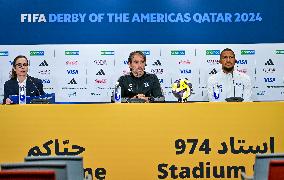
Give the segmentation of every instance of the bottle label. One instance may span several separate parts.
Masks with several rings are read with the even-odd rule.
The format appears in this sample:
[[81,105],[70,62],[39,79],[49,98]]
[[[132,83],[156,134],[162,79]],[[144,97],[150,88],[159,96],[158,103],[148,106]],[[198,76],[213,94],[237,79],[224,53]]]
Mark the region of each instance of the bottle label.
[[20,86],[19,89],[19,104],[26,104],[26,93],[25,90],[26,92],[25,86]]
[[115,91],[114,96],[115,102],[121,102],[121,88],[122,87],[118,86]]

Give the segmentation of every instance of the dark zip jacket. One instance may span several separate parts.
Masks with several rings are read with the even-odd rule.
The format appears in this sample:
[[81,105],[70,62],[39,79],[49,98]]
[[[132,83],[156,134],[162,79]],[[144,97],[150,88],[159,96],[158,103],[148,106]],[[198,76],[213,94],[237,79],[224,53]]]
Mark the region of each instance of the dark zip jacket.
[[133,76],[133,74],[131,73],[127,75],[121,76],[118,81],[120,86],[121,86],[121,94],[122,98],[131,98],[137,95],[138,94],[143,94],[147,97],[153,98],[157,98],[164,97],[162,91],[159,81],[156,75],[145,72],[144,75],[138,78],[138,77]]

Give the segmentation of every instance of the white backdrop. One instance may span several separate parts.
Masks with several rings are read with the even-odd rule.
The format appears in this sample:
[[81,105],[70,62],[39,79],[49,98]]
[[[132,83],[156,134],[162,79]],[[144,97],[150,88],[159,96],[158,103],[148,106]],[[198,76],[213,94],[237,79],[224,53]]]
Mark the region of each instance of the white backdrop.
[[8,80],[12,68],[11,63],[17,55],[24,55],[30,60],[29,75],[42,79],[44,86],[44,90],[48,93],[55,92],[56,96],[56,102],[110,102],[110,97],[115,83],[118,78],[129,71],[127,60],[130,52],[137,50],[143,51],[147,57],[147,62],[146,71],[157,75],[160,80],[167,101],[177,101],[171,92],[171,85],[177,78],[188,78],[193,85],[194,94],[190,97],[189,101],[208,101],[206,90],[206,83],[209,76],[221,70],[221,65],[218,63],[220,51],[225,48],[230,48],[234,50],[238,61],[236,65],[236,70],[244,72],[250,76],[253,84],[253,101],[273,101],[284,100],[284,43],[280,44],[204,44],[200,45],[192,44],[145,44],[141,45],[135,44],[112,44],[78,45],[0,45],[0,98],[3,99],[3,88],[4,82]]

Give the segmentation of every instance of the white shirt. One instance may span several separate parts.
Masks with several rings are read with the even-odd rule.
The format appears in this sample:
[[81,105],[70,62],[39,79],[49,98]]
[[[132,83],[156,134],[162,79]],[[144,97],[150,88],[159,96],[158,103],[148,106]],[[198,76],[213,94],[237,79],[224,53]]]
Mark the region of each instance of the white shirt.
[[225,74],[222,69],[220,72],[209,77],[207,85],[208,95],[209,101],[216,102],[225,102],[226,97],[227,98],[234,97],[240,97],[244,99],[244,101],[251,101],[252,89],[251,81],[248,75],[245,74],[237,71],[233,71],[232,73]]
[[21,83],[20,82],[18,78],[17,79],[19,87],[23,87],[22,86],[26,87],[27,76],[24,81]]

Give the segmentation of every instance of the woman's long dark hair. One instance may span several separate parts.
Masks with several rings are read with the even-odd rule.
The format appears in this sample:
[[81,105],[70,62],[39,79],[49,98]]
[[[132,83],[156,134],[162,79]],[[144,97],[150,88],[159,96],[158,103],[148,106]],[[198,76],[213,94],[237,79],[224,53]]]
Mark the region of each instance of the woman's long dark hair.
[[14,60],[12,64],[13,66],[11,75],[11,79],[17,79],[17,75],[14,69],[15,67],[16,69],[16,61],[20,58],[25,58],[27,62],[28,64],[28,62],[27,58],[23,55],[18,55]]

